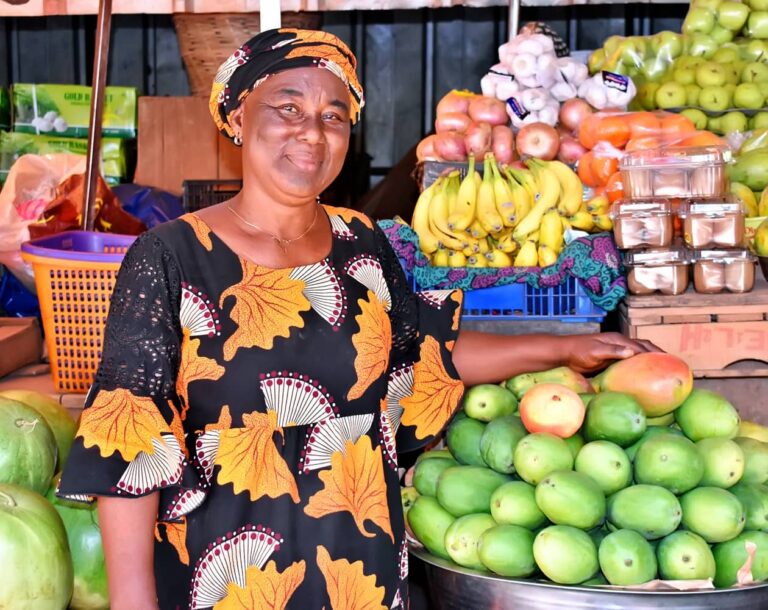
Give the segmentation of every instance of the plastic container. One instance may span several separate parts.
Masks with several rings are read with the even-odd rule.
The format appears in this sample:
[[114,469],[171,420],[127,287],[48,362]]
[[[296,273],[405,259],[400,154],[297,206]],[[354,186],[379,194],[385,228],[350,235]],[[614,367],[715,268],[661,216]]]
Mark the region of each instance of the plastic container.
[[695,249],[724,248],[737,248],[745,246],[745,212],[743,206],[740,202],[726,199],[719,199],[714,201],[698,200],[683,202],[678,209],[678,216],[683,220],[683,235],[686,245]]
[[687,252],[679,247],[668,249],[652,249],[640,251],[633,251],[626,253],[624,263],[628,269],[627,280],[629,292],[636,295],[645,295],[657,293],[668,295],[676,295],[684,293],[688,289],[690,274],[690,262]]
[[729,184],[726,172],[726,164],[730,159],[729,149],[715,146],[706,147],[672,147],[632,151],[622,158],[620,168],[625,195],[632,199],[655,197],[679,198],[718,197],[723,196],[727,193]]
[[654,200],[650,199],[637,201],[625,200],[616,201],[611,212],[615,240],[619,249],[632,249],[652,247],[666,247],[671,244],[674,234],[674,222],[671,203],[665,200]]
[[188,213],[228,200],[238,193],[242,187],[242,180],[185,180],[183,183],[183,195],[182,200],[184,211]]
[[40,306],[54,385],[59,393],[86,393],[92,384],[101,356],[103,331],[117,274],[125,253],[136,238],[131,236],[80,231],[70,231],[38,239],[22,244],[22,258],[32,264]]
[[756,257],[746,250],[704,250],[696,253],[694,263],[694,288],[698,293],[713,294],[725,291],[736,293],[750,292],[754,286]]

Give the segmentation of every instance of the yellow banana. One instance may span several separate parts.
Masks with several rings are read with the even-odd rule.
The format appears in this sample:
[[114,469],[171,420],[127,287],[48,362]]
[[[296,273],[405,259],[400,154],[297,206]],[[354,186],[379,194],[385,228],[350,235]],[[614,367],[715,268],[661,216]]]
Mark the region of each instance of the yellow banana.
[[602,215],[593,215],[592,218],[595,226],[601,231],[610,231],[613,227],[613,223],[611,218],[606,214]]
[[491,154],[487,154],[484,161],[483,179],[477,195],[477,199],[476,216],[482,227],[489,233],[494,233],[500,231],[504,226],[503,221],[496,208],[493,184],[493,173],[491,169]]
[[515,225],[517,218],[515,212],[515,207],[511,191],[507,182],[500,174],[494,157],[491,155],[491,168],[493,176],[493,183],[496,208],[505,226],[510,227]]
[[512,266],[512,258],[506,253],[497,249],[493,249],[484,255],[488,262],[488,267],[508,267]]
[[509,179],[519,183],[528,193],[531,207],[537,199],[538,187],[532,173],[528,170],[520,170],[509,167],[506,167],[505,171]]
[[449,251],[444,248],[440,248],[432,255],[431,264],[437,267],[448,266],[449,260]]
[[472,237],[476,239],[482,239],[488,236],[489,233],[485,229],[476,218],[472,223],[467,229]]
[[488,266],[488,262],[484,255],[480,254],[476,254],[471,256],[467,258],[466,266],[474,268],[483,268]]
[[536,163],[550,170],[557,178],[561,187],[561,194],[557,209],[564,215],[568,216],[574,214],[578,210],[583,198],[583,185],[577,174],[569,167],[560,161],[554,160],[550,161],[539,161]]
[[531,241],[526,241],[522,246],[514,261],[514,267],[535,267],[538,263],[538,256],[535,242]]
[[462,252],[458,251],[449,251],[448,258],[448,266],[453,267],[462,267],[466,266],[467,258]]
[[466,244],[463,240],[463,236],[453,233],[448,227],[447,222],[449,201],[451,197],[455,197],[457,188],[457,174],[454,178],[450,176],[442,181],[440,186],[430,202],[428,219],[431,232],[437,237],[439,243],[452,250],[462,250]]
[[550,249],[555,255],[559,254],[563,246],[563,226],[560,215],[557,209],[552,209],[545,213],[542,219],[540,233],[539,244]]
[[509,254],[515,252],[518,247],[518,243],[514,239],[512,235],[512,231],[510,231],[502,234],[497,243],[497,249]]
[[420,194],[415,206],[412,218],[411,225],[419,238],[419,248],[426,254],[433,254],[438,248],[439,244],[437,236],[429,229],[429,210],[432,199],[439,186],[439,179]]
[[566,220],[571,224],[572,228],[584,231],[591,231],[595,225],[592,215],[588,212],[580,210],[574,215]]
[[519,238],[528,234],[538,229],[542,218],[545,212],[552,208],[556,207],[561,193],[561,188],[560,183],[556,175],[550,170],[544,166],[540,166],[534,163],[529,163],[538,187],[538,198],[530,212],[515,228],[515,237]]
[[528,190],[509,173],[507,177],[509,184],[515,209],[515,213],[516,219],[515,226],[530,212],[533,202],[533,198]]
[[531,233],[525,237],[525,240],[530,241],[532,241],[538,243],[540,238],[540,229]]
[[461,182],[455,203],[455,208],[448,217],[448,225],[451,230],[456,231],[463,231],[471,225],[475,217],[475,212],[478,186],[476,180],[479,176],[475,170],[475,159],[474,155],[470,153],[469,158],[469,165],[467,174]]
[[540,267],[547,267],[556,263],[558,259],[558,254],[553,250],[547,246],[541,245],[538,249],[538,263]]
[[561,216],[561,222],[563,226],[563,232],[565,232],[571,229],[572,227],[571,223],[570,222],[567,218]]
[[483,254],[489,251],[490,249],[489,238],[484,238],[486,239],[482,239],[478,240],[478,253]]
[[586,204],[586,211],[591,214],[598,215],[606,214],[610,211],[611,203],[605,195],[598,195],[589,200]]

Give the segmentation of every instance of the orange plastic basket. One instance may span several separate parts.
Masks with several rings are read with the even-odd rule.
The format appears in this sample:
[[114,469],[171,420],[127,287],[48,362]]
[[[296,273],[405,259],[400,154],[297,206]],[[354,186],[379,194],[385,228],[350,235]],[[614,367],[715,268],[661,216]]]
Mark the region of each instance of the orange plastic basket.
[[31,241],[22,245],[22,258],[32,265],[54,385],[57,391],[64,393],[86,393],[92,384],[101,357],[103,332],[118,271],[125,253],[136,237],[130,236],[80,231],[70,231]]

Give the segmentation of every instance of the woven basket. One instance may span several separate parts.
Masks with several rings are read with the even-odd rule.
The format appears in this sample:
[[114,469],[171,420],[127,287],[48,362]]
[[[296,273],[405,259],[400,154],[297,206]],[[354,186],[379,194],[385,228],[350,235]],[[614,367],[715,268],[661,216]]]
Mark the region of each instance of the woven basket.
[[[260,18],[258,13],[243,13],[239,14],[177,14],[173,17],[178,38],[180,50],[188,75],[192,96],[209,97],[213,80],[220,65],[228,57],[241,45],[260,31]],[[288,28],[319,29],[321,22],[321,14],[306,12],[283,12],[281,16],[282,26]]]

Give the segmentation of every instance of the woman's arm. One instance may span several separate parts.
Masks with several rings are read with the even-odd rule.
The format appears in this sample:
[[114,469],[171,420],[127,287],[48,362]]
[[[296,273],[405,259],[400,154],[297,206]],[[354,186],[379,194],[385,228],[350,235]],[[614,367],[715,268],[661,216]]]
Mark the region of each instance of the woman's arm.
[[564,336],[540,334],[533,335],[503,335],[461,330],[453,351],[453,361],[464,384],[468,386],[484,383],[496,383],[518,374],[543,371],[561,366],[568,366],[579,372],[589,373],[607,366],[611,361],[627,358],[641,352],[658,350],[654,346],[646,342],[633,341],[617,333],[606,333],[591,335],[576,335]]
[[158,610],[154,566],[154,530],[158,512],[159,494],[156,492],[139,498],[119,498],[102,496],[97,499],[99,522],[105,555],[111,610]]

